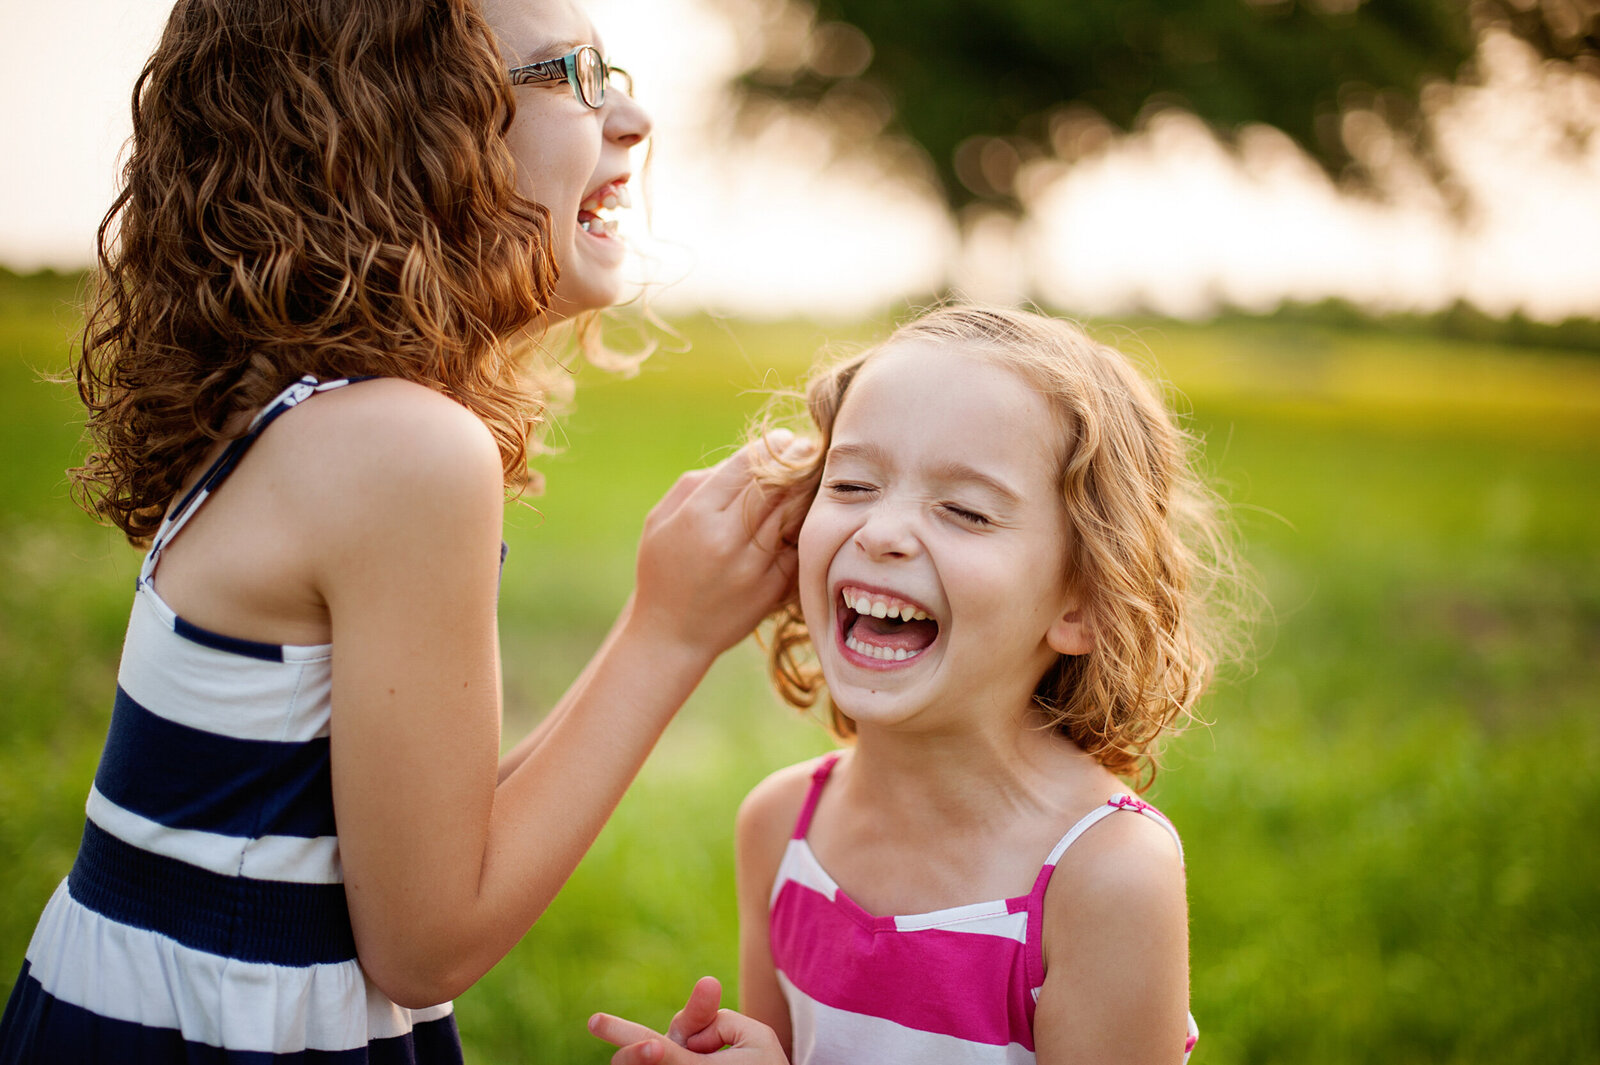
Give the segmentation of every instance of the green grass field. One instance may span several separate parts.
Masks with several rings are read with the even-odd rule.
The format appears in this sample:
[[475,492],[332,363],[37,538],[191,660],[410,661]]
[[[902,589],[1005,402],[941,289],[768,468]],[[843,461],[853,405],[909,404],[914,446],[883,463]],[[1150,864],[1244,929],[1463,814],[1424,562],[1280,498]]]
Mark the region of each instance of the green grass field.
[[[1216,477],[1239,507],[1250,556],[1275,613],[1259,634],[1258,670],[1223,684],[1202,708],[1212,723],[1174,742],[1153,795],[1186,836],[1193,926],[1193,1009],[1203,1032],[1195,1063],[1600,1062],[1600,494],[1600,358],[1249,321],[1221,326],[1107,324],[1100,331],[1159,369],[1192,408]],[[820,728],[790,715],[768,693],[755,649],[744,645],[725,658],[682,714],[573,881],[522,944],[457,1006],[472,1062],[604,1062],[608,1053],[585,1034],[585,1017],[600,1007],[663,1024],[697,975],[736,976],[730,821],[740,796],[767,771],[826,748]],[[0,279],[0,871],[0,991],[9,986],[39,908],[70,865],[106,724],[136,555],[70,506],[63,477],[80,444],[72,391],[37,378],[64,366],[76,316],[73,279]],[[836,328],[702,320],[680,322],[691,350],[657,354],[631,382],[583,371],[577,405],[558,426],[565,451],[540,461],[550,489],[531,506],[510,509],[501,614],[510,737],[520,733],[578,671],[628,589],[633,541],[646,508],[681,469],[722,455],[771,386],[792,383],[823,340],[860,341],[882,323]]]

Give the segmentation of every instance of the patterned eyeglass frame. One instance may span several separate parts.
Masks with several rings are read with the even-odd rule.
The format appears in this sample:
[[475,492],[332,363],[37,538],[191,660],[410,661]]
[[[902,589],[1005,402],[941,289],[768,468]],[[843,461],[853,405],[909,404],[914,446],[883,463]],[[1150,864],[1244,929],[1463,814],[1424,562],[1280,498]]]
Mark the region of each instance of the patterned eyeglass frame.
[[[563,80],[568,81],[576,98],[591,109],[597,109],[604,105],[607,88],[615,76],[623,92],[632,96],[632,77],[626,70],[607,63],[593,45],[582,45],[567,55],[511,68],[508,72],[513,85],[548,83]],[[598,98],[592,101],[585,95],[579,73],[580,56],[586,52],[592,53],[594,62],[601,73]]]

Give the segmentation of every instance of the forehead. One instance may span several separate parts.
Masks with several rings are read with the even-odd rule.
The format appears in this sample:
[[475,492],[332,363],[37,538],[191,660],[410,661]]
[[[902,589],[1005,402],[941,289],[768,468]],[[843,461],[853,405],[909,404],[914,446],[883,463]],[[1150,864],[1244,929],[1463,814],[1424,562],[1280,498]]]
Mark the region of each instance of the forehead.
[[506,53],[507,62],[519,62],[553,57],[562,54],[581,44],[600,44],[592,23],[574,0],[480,0],[481,11]]
[[1041,463],[1054,472],[1065,447],[1065,432],[1046,397],[991,351],[953,341],[910,339],[889,344],[869,357],[849,386],[833,429],[834,444],[850,438],[889,437],[888,446],[896,450],[957,451],[1007,461],[1020,458]]

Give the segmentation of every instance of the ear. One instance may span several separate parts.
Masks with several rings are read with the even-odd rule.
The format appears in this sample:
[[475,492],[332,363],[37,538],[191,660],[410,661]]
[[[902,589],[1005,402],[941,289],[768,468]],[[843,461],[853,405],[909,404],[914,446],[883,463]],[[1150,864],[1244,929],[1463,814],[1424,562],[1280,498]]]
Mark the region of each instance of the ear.
[[1046,635],[1046,642],[1051,649],[1062,655],[1082,655],[1090,653],[1094,647],[1093,633],[1082,609],[1075,600],[1068,603],[1061,614],[1054,619]]

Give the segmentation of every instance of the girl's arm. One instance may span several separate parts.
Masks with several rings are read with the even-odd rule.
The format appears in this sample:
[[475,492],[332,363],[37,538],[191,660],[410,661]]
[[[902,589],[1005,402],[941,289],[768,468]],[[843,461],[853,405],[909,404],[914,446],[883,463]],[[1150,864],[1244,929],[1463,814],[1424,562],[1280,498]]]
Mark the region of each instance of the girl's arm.
[[402,1005],[417,1007],[453,998],[499,960],[543,911],[594,839],[662,731],[717,655],[747,634],[780,594],[789,577],[778,563],[776,509],[749,486],[742,455],[682,479],[651,513],[641,542],[636,592],[606,645],[535,745],[504,779],[498,777],[500,689],[495,611],[502,502],[499,455],[486,428],[464,408],[422,389],[376,382],[352,391],[337,421],[326,420],[306,459],[322,472],[305,506],[318,588],[329,607],[335,651],[331,750],[345,888],[362,965],[378,987]]
[[[606,659],[629,617],[634,599],[632,596],[603,641],[600,648],[566,693],[535,727],[510,751],[501,758],[499,764],[499,776],[502,781],[521,764],[565,715],[586,687],[597,666]],[[753,535],[756,531],[756,523],[777,516],[770,505],[774,502],[753,492],[747,494],[740,504],[747,512],[742,516]],[[712,474],[713,470],[697,470],[686,474],[660,503],[657,510],[664,510],[675,503],[676,494],[691,489]],[[795,439],[791,431],[779,429],[767,434],[760,442],[750,446],[764,448],[773,454],[783,454]]]
[[742,802],[736,821],[736,869],[740,932],[739,983],[741,1011],[773,1028],[786,1055],[792,1053],[792,1026],[787,1002],[779,984],[770,946],[770,899],[778,870],[811,783],[811,776],[817,764],[815,760],[782,769],[759,783]]
[[1143,816],[1116,814],[1097,825],[1074,844],[1050,881],[1044,904],[1045,981],[1037,1005],[1034,1030],[1039,1064],[1176,1065],[1183,1060],[1187,1035],[1188,999],[1187,922],[1182,865],[1170,834]]

